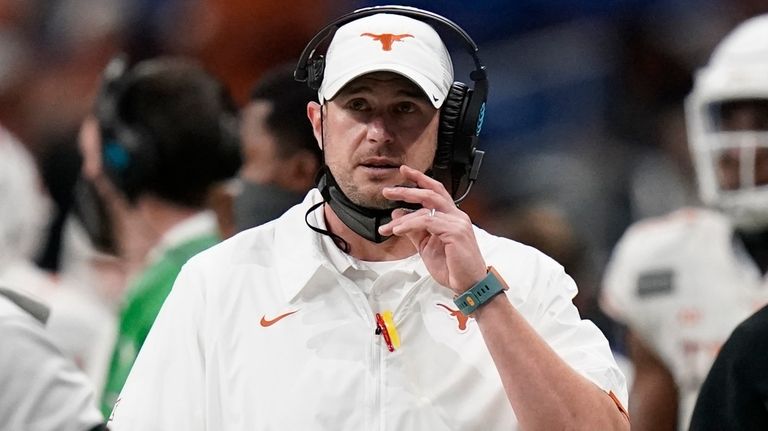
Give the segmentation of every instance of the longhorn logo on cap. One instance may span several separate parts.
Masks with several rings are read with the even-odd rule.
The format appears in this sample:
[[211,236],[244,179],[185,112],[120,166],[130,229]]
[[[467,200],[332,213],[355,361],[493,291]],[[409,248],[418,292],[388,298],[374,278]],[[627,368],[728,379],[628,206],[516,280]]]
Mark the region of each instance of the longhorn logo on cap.
[[379,41],[382,45],[382,49],[385,51],[392,51],[392,46],[395,41],[401,41],[407,37],[413,38],[414,36],[410,34],[389,34],[387,33],[383,34],[363,33],[359,36],[366,36],[370,37],[375,41]]

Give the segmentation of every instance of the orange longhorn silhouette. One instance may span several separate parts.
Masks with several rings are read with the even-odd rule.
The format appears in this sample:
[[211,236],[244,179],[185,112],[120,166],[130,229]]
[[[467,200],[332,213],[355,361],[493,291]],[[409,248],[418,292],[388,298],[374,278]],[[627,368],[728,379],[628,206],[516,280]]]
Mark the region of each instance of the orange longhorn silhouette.
[[445,305],[440,303],[436,303],[436,305],[441,307],[445,309],[450,312],[451,316],[456,317],[458,324],[458,329],[462,331],[466,330],[469,317],[468,317],[463,314],[458,310],[452,309]]
[[392,49],[393,42],[397,41],[401,41],[405,38],[410,37],[415,37],[410,34],[397,34],[399,35],[384,33],[386,34],[361,33],[361,36],[367,36],[372,38],[373,40],[381,42],[383,51],[391,51]]

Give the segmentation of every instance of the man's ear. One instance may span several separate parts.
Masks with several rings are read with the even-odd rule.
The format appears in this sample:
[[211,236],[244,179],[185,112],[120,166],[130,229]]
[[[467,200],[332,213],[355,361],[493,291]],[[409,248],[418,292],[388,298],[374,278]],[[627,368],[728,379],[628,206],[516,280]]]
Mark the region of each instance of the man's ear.
[[89,180],[93,180],[102,174],[101,140],[98,121],[95,116],[89,115],[83,122],[80,129],[78,139],[78,145],[83,160],[82,171],[83,176]]
[[307,107],[307,115],[313,129],[313,133],[316,140],[321,150],[323,149],[322,130],[322,111],[323,107],[318,103],[313,101],[309,101]]

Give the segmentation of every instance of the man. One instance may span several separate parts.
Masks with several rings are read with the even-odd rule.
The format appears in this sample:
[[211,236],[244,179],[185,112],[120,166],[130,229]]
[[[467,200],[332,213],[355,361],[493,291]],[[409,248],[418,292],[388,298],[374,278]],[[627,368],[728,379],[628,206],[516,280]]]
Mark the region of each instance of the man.
[[[238,137],[234,112],[223,86],[196,64],[178,58],[161,58],[145,61],[130,67],[119,56],[107,67],[101,93],[96,103],[96,116],[86,121],[81,134],[81,143],[84,153],[84,172],[108,202],[116,219],[139,227],[129,232],[121,232],[120,239],[124,242],[143,238],[152,242],[154,247],[143,257],[144,266],[128,288],[123,301],[117,338],[103,395],[102,412],[108,415],[161,306],[182,266],[189,258],[219,241],[219,232],[216,217],[205,205],[211,188],[218,182],[234,175],[239,165]],[[116,209],[124,202],[128,203],[120,212]]]
[[653,430],[686,429],[700,387],[720,347],[736,325],[768,301],[765,276],[768,265],[768,140],[768,83],[765,71],[768,66],[768,16],[762,16],[745,22],[724,39],[714,51],[708,65],[697,73],[694,88],[686,103],[690,145],[695,164],[702,201],[715,209],[683,209],[664,217],[640,222],[630,228],[618,244],[605,275],[603,303],[606,312],[629,326],[628,349],[636,371],[629,404],[635,430]]
[[313,99],[313,91],[306,86],[294,81],[292,69],[283,68],[272,69],[257,83],[251,94],[251,100],[241,112],[241,135],[244,158],[240,174],[242,188],[235,197],[234,203],[236,230],[241,231],[264,223],[276,218],[294,205],[301,202],[305,193],[313,187],[316,174],[322,162],[320,151],[315,141],[310,124],[304,120],[307,103]]
[[[395,7],[363,10],[341,19],[324,58],[323,71],[313,62],[309,76],[319,79],[319,103],[311,102],[306,109],[327,166],[318,190],[312,190],[303,202],[275,221],[247,231],[192,259],[181,273],[137,361],[115,408],[112,426],[116,431],[177,428],[193,430],[308,429],[358,430],[381,429],[443,430],[448,429],[630,429],[621,407],[626,401],[624,380],[601,333],[589,322],[581,321],[571,301],[577,288],[558,264],[533,249],[474,228],[443,184],[425,174],[444,155],[437,136],[461,138],[457,130],[440,130],[437,123],[453,121],[441,114],[458,106],[450,57],[438,33],[426,22],[447,23],[425,11]],[[478,67],[476,90],[484,71]],[[472,133],[477,134],[479,124],[470,124]]]

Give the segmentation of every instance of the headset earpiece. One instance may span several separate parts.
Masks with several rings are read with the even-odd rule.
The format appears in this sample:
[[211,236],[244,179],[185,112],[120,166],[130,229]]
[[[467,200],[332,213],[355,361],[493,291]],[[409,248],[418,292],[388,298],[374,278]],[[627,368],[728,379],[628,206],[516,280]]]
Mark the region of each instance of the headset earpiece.
[[121,102],[132,81],[132,74],[127,57],[121,54],[113,58],[106,67],[104,72],[100,91],[96,101],[95,111],[99,124],[101,143],[102,162],[104,173],[117,188],[132,200],[148,178],[154,165],[155,152],[154,147],[147,142],[148,136],[137,128],[126,125],[121,118]]
[[457,191],[464,173],[462,172],[470,163],[472,144],[471,136],[464,135],[464,125],[469,98],[471,91],[466,84],[459,82],[454,82],[441,108],[438,133],[438,142],[433,167],[433,175],[447,186],[454,196]]
[[131,202],[145,186],[155,176],[157,155],[155,145],[151,144],[151,139],[147,134],[143,133],[134,126],[128,126],[116,119],[109,128],[102,128],[102,162],[104,172],[110,180]]
[[460,82],[454,82],[441,108],[438,133],[438,144],[434,162],[435,167],[441,169],[445,169],[449,168],[454,156],[454,139],[461,127],[462,118],[466,105],[466,96],[469,88],[464,84]]

